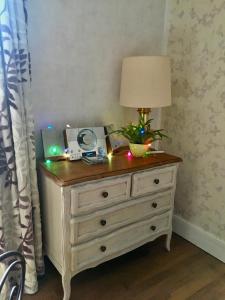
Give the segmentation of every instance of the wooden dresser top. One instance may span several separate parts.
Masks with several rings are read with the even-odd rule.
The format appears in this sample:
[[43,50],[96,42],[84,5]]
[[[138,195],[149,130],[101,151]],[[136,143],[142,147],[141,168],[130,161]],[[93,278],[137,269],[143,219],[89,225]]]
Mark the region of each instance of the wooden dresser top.
[[110,161],[107,163],[93,165],[89,165],[82,161],[53,161],[49,163],[43,162],[40,163],[42,169],[48,177],[50,177],[60,186],[67,186],[87,181],[99,179],[107,177],[121,175],[123,174],[164,165],[181,162],[182,160],[181,158],[165,153],[158,154],[154,154],[146,158],[133,158],[135,157],[128,158],[126,154],[128,151],[122,151],[121,153],[113,155]]

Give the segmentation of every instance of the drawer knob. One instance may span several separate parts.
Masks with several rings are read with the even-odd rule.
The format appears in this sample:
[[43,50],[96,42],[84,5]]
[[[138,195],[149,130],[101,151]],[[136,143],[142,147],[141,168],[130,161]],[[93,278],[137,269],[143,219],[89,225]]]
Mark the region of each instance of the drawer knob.
[[153,202],[152,205],[153,208],[156,208],[157,207],[157,203],[155,202]]
[[101,246],[100,248],[101,252],[105,252],[106,250],[106,246]]
[[108,196],[108,192],[104,191],[103,193],[102,191],[102,196],[105,198],[109,197]]
[[157,177],[155,180],[154,178],[154,182],[155,184],[159,184],[160,181]]
[[153,225],[150,227],[152,231],[155,231],[156,230],[156,226]]
[[107,222],[105,221],[107,220],[104,219],[100,220],[100,224],[103,226],[105,226]]

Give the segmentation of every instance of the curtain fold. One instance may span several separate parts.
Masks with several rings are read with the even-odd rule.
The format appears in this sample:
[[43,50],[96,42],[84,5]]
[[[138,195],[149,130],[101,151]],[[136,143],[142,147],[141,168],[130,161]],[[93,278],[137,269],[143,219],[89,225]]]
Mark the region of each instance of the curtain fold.
[[37,186],[35,149],[34,140],[34,126],[30,100],[31,67],[27,36],[27,13],[25,0],[2,0],[0,3],[0,110],[0,252],[4,252],[8,250],[18,250],[25,256],[26,266],[25,293],[35,293],[37,290],[37,274],[44,272],[44,268],[42,252],[41,227],[39,201],[39,196]]

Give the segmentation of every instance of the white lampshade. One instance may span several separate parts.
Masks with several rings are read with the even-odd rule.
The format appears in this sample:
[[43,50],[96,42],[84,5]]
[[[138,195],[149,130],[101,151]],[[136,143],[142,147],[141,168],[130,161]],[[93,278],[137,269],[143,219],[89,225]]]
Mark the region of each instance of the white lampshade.
[[168,57],[164,56],[141,56],[137,57],[128,57],[123,60],[121,83],[120,98],[120,103],[122,106],[138,108],[151,108],[167,106],[171,105],[171,89],[170,66],[170,61]]

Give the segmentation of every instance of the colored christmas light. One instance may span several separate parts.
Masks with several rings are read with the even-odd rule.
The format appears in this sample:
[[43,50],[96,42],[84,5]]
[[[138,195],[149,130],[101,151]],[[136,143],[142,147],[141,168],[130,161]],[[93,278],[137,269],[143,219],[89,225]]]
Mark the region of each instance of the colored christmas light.
[[61,154],[61,147],[58,145],[52,145],[48,148],[48,152],[49,156],[56,156]]
[[112,158],[112,153],[110,152],[107,156],[110,161]]
[[132,155],[130,151],[127,153],[127,155],[129,158],[133,156]]

